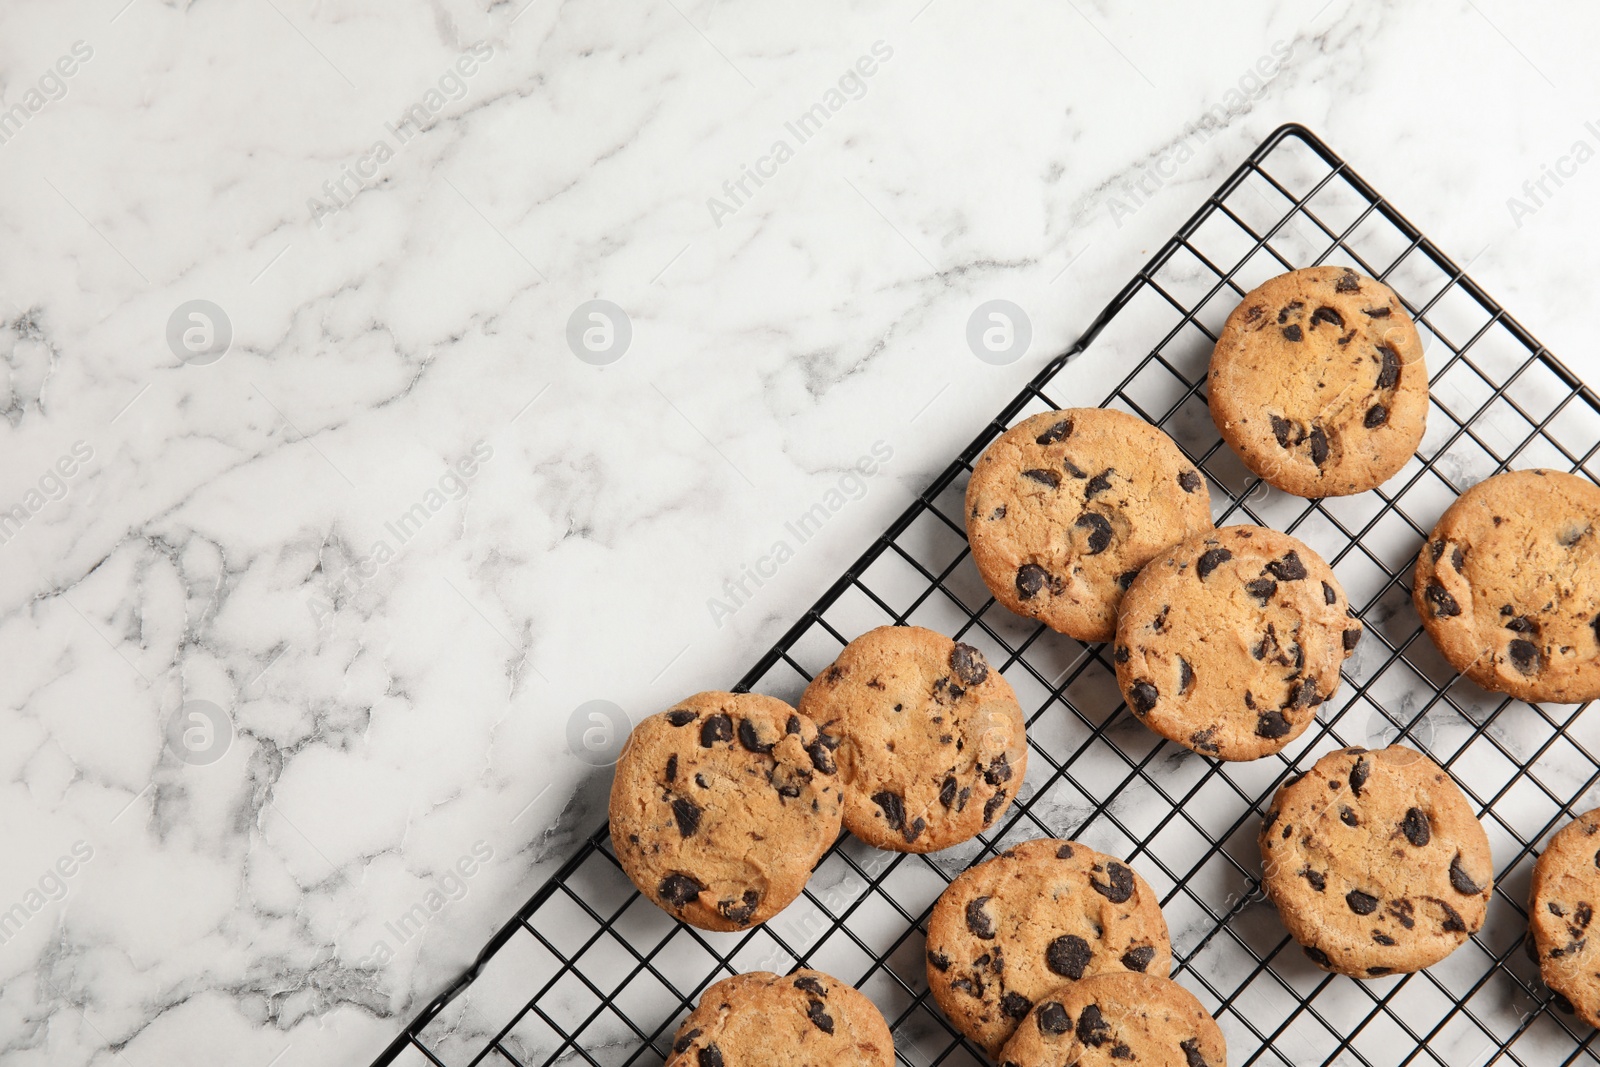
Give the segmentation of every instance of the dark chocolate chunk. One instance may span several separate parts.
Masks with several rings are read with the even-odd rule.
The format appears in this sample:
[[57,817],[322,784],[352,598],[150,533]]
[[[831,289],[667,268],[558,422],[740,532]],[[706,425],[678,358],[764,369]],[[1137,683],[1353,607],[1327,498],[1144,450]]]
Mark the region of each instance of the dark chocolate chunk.
[[1324,951],[1318,948],[1304,945],[1303,950],[1308,957],[1315,963],[1323,967],[1331,967],[1331,960]]
[[1303,309],[1304,305],[1304,301],[1294,300],[1289,303],[1280,309],[1277,319],[1279,325],[1285,324],[1292,313]]
[[950,961],[948,957],[943,954],[932,949],[927,949],[927,958],[929,963],[938,970],[942,972],[947,972],[950,967]]
[[1107,491],[1111,486],[1110,476],[1115,473],[1115,468],[1107,468],[1089,480],[1085,488],[1085,500],[1089,499],[1101,492]]
[[893,830],[903,830],[905,826],[905,816],[904,801],[902,797],[890,791],[881,791],[871,797],[872,801],[882,809],[886,824]]
[[1467,928],[1465,922],[1459,913],[1451,905],[1435,898],[1430,898],[1432,902],[1438,905],[1444,913],[1444,918],[1441,923],[1441,929],[1446,932],[1466,932]]
[[807,976],[802,976],[794,979],[793,983],[795,987],[816,997],[827,998],[828,991],[817,979]]
[[984,779],[991,785],[998,785],[1010,780],[1014,770],[1010,767],[1007,755],[1003,753],[994,758],[984,770]]
[[690,1046],[695,1038],[699,1036],[703,1031],[699,1028],[695,1028],[678,1037],[673,1047],[675,1053],[682,1053]]
[[1349,907],[1358,915],[1370,915],[1377,909],[1379,902],[1378,898],[1359,890],[1352,890],[1346,894],[1346,900]]
[[1321,584],[1326,605],[1332,605],[1336,603],[1337,595],[1335,591],[1331,585],[1324,580]]
[[1003,789],[998,791],[986,801],[983,810],[983,820],[985,827],[991,823],[1000,809],[1007,801],[1007,794]]
[[1334,308],[1327,306],[1320,306],[1313,313],[1310,320],[1312,327],[1324,322],[1332,324],[1342,330],[1344,326],[1344,321],[1341,314]]
[[706,887],[690,876],[680,873],[671,873],[658,886],[658,894],[669,904],[679,907],[693,901]]
[[1076,1036],[1083,1044],[1098,1048],[1112,1038],[1110,1026],[1097,1004],[1091,1003],[1082,1010],[1076,1028]]
[[1382,362],[1376,384],[1379,389],[1391,388],[1397,385],[1400,379],[1401,365],[1398,354],[1391,348],[1385,345],[1379,345],[1378,349]]
[[1190,689],[1195,677],[1194,672],[1187,660],[1180,656],[1178,658],[1180,670],[1180,682],[1179,689],[1180,693],[1186,692]]
[[1420,847],[1426,846],[1431,840],[1431,823],[1426,813],[1417,807],[1412,807],[1407,810],[1401,825],[1402,832],[1406,838],[1413,846]]
[[1266,606],[1277,591],[1277,583],[1270,578],[1258,578],[1245,584],[1246,591],[1262,605]]
[[1310,442],[1310,454],[1314,464],[1320,467],[1325,463],[1329,456],[1329,447],[1326,435],[1321,426],[1313,426],[1309,436]]
[[671,806],[681,836],[686,837],[692,836],[698,829],[702,813],[701,808],[691,800],[685,797],[680,797],[673,800]]
[[786,735],[792,735],[801,733],[801,723],[798,715],[790,715],[786,721],[785,730]]
[[1292,581],[1304,579],[1308,573],[1296,550],[1289,550],[1282,559],[1269,562],[1265,569],[1280,581]]
[[[1069,859],[1073,857],[1075,853],[1071,844],[1062,844],[1058,849],[1056,854],[1058,859]],[[1600,858],[1597,858],[1597,866],[1600,866]]]
[[677,754],[673,754],[668,757],[665,768],[665,777],[667,782],[671,782],[675,781],[677,772],[678,758]]
[[1139,569],[1131,569],[1120,574],[1117,579],[1117,583],[1121,589],[1127,590],[1139,573]]
[[1275,710],[1260,713],[1255,733],[1264,739],[1277,739],[1286,736],[1290,731],[1291,725],[1281,711]]
[[827,735],[819,734],[817,739],[806,749],[816,770],[826,774],[836,773],[836,766],[831,753]]
[[1003,1014],[1012,1019],[1023,1019],[1032,1008],[1032,1002],[1026,997],[1013,991],[1009,991],[1003,995],[1000,1006]]
[[1458,892],[1467,895],[1479,895],[1482,891],[1482,887],[1475,883],[1466,873],[1461,865],[1461,857],[1458,852],[1452,860],[1449,870],[1449,878],[1453,888]]
[[1056,1035],[1068,1032],[1073,1026],[1072,1020],[1060,1002],[1051,1001],[1040,1006],[1036,1016],[1037,1025],[1042,1033]]
[[1114,861],[1107,863],[1105,871],[1106,881],[1102,882],[1091,876],[1091,885],[1094,890],[1115,904],[1125,903],[1131,896],[1134,889],[1134,875],[1130,868]]
[[1184,470],[1179,474],[1178,479],[1181,488],[1186,492],[1191,494],[1197,491],[1201,485],[1201,478],[1195,470]]
[[[1505,628],[1518,633],[1537,633],[1539,629],[1538,623],[1524,616],[1516,616],[1504,624]],[[1502,614],[1507,613],[1505,608],[1502,608]]]
[[827,1013],[825,1005],[819,1000],[813,999],[808,1001],[807,1010],[807,1017],[819,1030],[831,1036],[834,1032],[834,1019]]
[[940,804],[948,810],[955,802],[957,789],[957,780],[952,776],[947,776],[942,783],[939,795]]
[[1360,640],[1363,631],[1359,629],[1348,629],[1343,631],[1342,638],[1342,644],[1345,651],[1351,651],[1356,648]]
[[1452,595],[1435,579],[1430,579],[1424,593],[1425,599],[1432,608],[1435,617],[1451,617],[1460,615],[1460,607]]
[[1321,703],[1319,696],[1315,679],[1309,676],[1301,679],[1300,683],[1291,691],[1288,701],[1284,706],[1286,709],[1290,707],[1310,707]]
[[1053,593],[1058,593],[1064,588],[1063,583],[1037,564],[1029,563],[1019,568],[1015,581],[1015,585],[1020,599],[1025,600],[1031,599],[1047,588]]
[[727,900],[718,902],[718,909],[724,918],[731,922],[742,925],[749,922],[761,899],[760,893],[754,889],[745,889],[739,901]]
[[981,652],[969,645],[957,642],[950,653],[949,663],[956,677],[964,686],[971,687],[980,685],[988,678],[989,668]]
[[1180,1043],[1180,1048],[1185,1054],[1185,1067],[1212,1067],[1204,1058],[1199,1048],[1199,1042],[1197,1038],[1187,1038]]
[[1355,811],[1347,805],[1340,805],[1340,820],[1347,826],[1354,828],[1360,825],[1359,817]]
[[1516,668],[1523,674],[1533,674],[1538,672],[1540,659],[1538,647],[1531,642],[1521,639],[1517,639],[1510,642],[1508,649],[1509,657]]
[[1050,445],[1065,439],[1073,432],[1073,419],[1065,418],[1050,426],[1047,430],[1036,438],[1036,443],[1040,445]]
[[1046,962],[1049,969],[1056,974],[1075,980],[1081,979],[1092,958],[1093,953],[1088,942],[1080,936],[1068,934],[1058,937],[1051,941],[1046,950]]
[[1353,795],[1359,798],[1363,787],[1368,779],[1371,769],[1371,761],[1365,758],[1361,758],[1352,766],[1348,779]]
[[1063,463],[1063,467],[1074,479],[1083,480],[1088,478],[1088,474],[1080,468],[1069,458],[1064,458]]
[[1061,477],[1057,472],[1045,469],[1028,469],[1021,472],[1023,476],[1053,489],[1059,487]]
[[1363,309],[1363,314],[1372,318],[1387,318],[1391,316],[1391,309],[1387,306],[1375,308]]
[[1282,333],[1285,338],[1292,342],[1299,342],[1303,340],[1303,332],[1301,327],[1297,324],[1292,324],[1282,329]]
[[1288,420],[1276,415],[1271,415],[1270,420],[1272,431],[1280,447],[1287,448],[1290,442],[1289,437],[1291,426]]
[[1336,292],[1360,292],[1360,278],[1352,271],[1348,269],[1336,280],[1335,287]]
[[1198,577],[1203,580],[1218,566],[1233,558],[1231,551],[1225,548],[1218,547],[1206,551],[1197,559],[1196,568]]
[[965,912],[966,925],[973,935],[984,940],[994,939],[996,933],[993,920],[985,910],[985,906],[990,898],[985,896],[975,898],[966,905]]
[[687,709],[676,709],[666,713],[666,717],[669,724],[675,727],[681,727],[695,720],[698,716],[698,712]]
[[1366,429],[1373,429],[1383,426],[1388,422],[1389,410],[1383,404],[1376,404],[1369,408],[1364,417],[1363,424]]
[[1376,943],[1388,947],[1392,947],[1397,943],[1395,939],[1377,930],[1372,930],[1372,940]]
[[1113,657],[1115,662],[1119,664],[1128,662],[1130,656],[1130,652],[1127,646],[1119,645],[1115,647]]
[[741,719],[738,726],[738,736],[741,743],[746,749],[754,753],[763,754],[771,752],[774,746],[773,742],[762,743],[754,723],[748,719]]
[[1325,892],[1326,886],[1326,880],[1325,875],[1308,867],[1304,867],[1297,873],[1302,877],[1304,877],[1314,890],[1319,893]]
[[1134,681],[1130,688],[1128,696],[1130,705],[1135,712],[1141,715],[1148,713],[1155,705],[1159,698],[1159,691],[1157,687],[1148,681],[1144,680]]
[[1105,550],[1111,542],[1113,533],[1110,523],[1104,516],[1091,512],[1085,512],[1075,521],[1074,526],[1089,531],[1086,555],[1096,555]]
[[1143,973],[1154,959],[1155,953],[1154,947],[1149,945],[1142,945],[1129,948],[1121,957],[1121,963],[1127,970]]
[[697,1055],[698,1067],[724,1067],[724,1060],[719,1048],[715,1044],[711,1044],[699,1051]]
[[722,741],[731,741],[733,737],[733,730],[732,721],[729,715],[725,713],[718,713],[709,717],[702,726],[700,741],[701,747],[710,748],[717,742]]

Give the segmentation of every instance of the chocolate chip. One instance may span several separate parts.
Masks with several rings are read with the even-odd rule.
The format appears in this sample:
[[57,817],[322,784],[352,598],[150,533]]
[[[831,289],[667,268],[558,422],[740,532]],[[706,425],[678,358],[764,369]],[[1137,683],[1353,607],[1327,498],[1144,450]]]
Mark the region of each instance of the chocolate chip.
[[1270,420],[1273,433],[1280,447],[1287,448],[1289,444],[1289,437],[1291,426],[1289,421],[1276,415],[1271,415]]
[[1127,970],[1143,973],[1154,959],[1155,953],[1154,947],[1149,945],[1131,947],[1121,957],[1120,961]]
[[944,808],[949,809],[955,801],[957,789],[957,780],[952,776],[947,776],[942,783],[939,795],[940,802]]
[[1006,754],[1002,753],[993,759],[983,772],[985,780],[991,785],[998,785],[1010,780],[1013,774],[1013,770],[1009,764]]
[[1281,325],[1285,323],[1293,312],[1303,309],[1304,305],[1303,301],[1296,300],[1290,302],[1280,309],[1277,319],[1278,324]]
[[1196,568],[1198,577],[1203,581],[1216,567],[1233,558],[1231,551],[1225,548],[1218,547],[1206,551],[1197,559]]
[[[1074,850],[1071,844],[1063,843],[1057,850],[1056,857],[1059,859],[1070,859],[1075,855]],[[1597,859],[1597,866],[1600,866],[1600,859]]]
[[1535,674],[1539,669],[1539,651],[1536,645],[1526,640],[1517,639],[1510,642],[1508,649],[1509,657],[1518,670],[1524,674]]
[[1336,280],[1335,287],[1336,292],[1360,292],[1360,278],[1352,271],[1347,268],[1341,277]]
[[1359,798],[1362,790],[1369,777],[1372,765],[1368,759],[1363,758],[1356,761],[1349,773],[1348,779],[1353,795]]
[[983,810],[983,822],[985,826],[989,825],[1007,801],[1007,795],[1003,789],[998,791],[986,801]]
[[1456,891],[1465,895],[1477,895],[1482,893],[1482,887],[1475,883],[1466,873],[1461,865],[1461,855],[1457,853],[1450,864],[1449,877],[1452,886]]
[[1032,1002],[1026,997],[1015,992],[1007,992],[1002,998],[1000,1006],[1003,1014],[1012,1019],[1023,1019],[1032,1008]]
[[1379,389],[1391,388],[1397,385],[1400,377],[1401,367],[1399,356],[1392,348],[1380,344],[1378,348],[1382,361],[1381,369],[1376,384]]
[[1329,455],[1329,447],[1326,435],[1321,426],[1313,426],[1310,435],[1310,454],[1314,464],[1320,467],[1325,463]]
[[1087,512],[1079,516],[1074,525],[1078,528],[1089,530],[1086,555],[1097,555],[1108,547],[1112,539],[1112,527],[1104,516],[1091,512]]
[[733,736],[732,720],[728,714],[718,713],[708,718],[702,726],[700,741],[701,747],[710,748],[718,741],[731,741]]
[[1467,928],[1465,922],[1459,913],[1450,905],[1435,898],[1428,898],[1440,907],[1445,917],[1441,923],[1441,929],[1445,932],[1466,932]]
[[1372,940],[1376,943],[1388,947],[1393,947],[1396,943],[1395,939],[1375,929],[1372,933]]
[[1180,487],[1187,493],[1195,493],[1201,486],[1201,478],[1197,472],[1191,469],[1182,471],[1178,477]]
[[1354,828],[1360,826],[1360,821],[1356,812],[1347,805],[1340,805],[1340,820],[1347,826]]
[[[1519,633],[1537,633],[1539,629],[1538,623],[1524,616],[1516,616],[1503,624],[1506,629]],[[1511,606],[1507,605],[1501,608],[1501,615],[1509,615],[1512,611]]]
[[1131,655],[1127,646],[1119,645],[1115,647],[1113,658],[1116,663],[1121,664],[1128,662]]
[[1057,1035],[1065,1033],[1072,1029],[1072,1020],[1060,1002],[1050,1001],[1040,1006],[1036,1015],[1036,1020],[1039,1030],[1045,1034]]
[[729,921],[740,925],[747,924],[760,902],[761,896],[756,889],[746,889],[739,901],[727,900],[718,902],[718,911]]
[[1595,632],[1597,643],[1600,643],[1600,614],[1597,614],[1592,624],[1592,628]]
[[1343,631],[1342,638],[1343,649],[1347,652],[1352,651],[1357,647],[1363,632],[1361,629],[1348,629]]
[[1030,600],[1047,587],[1053,593],[1059,593],[1063,587],[1062,583],[1038,564],[1028,563],[1019,568],[1014,584],[1021,600]]
[[1245,583],[1245,588],[1248,594],[1254,598],[1264,607],[1277,592],[1277,583],[1269,578],[1259,578]]
[[881,791],[871,797],[872,801],[883,810],[885,821],[890,829],[899,831],[905,827],[905,816],[904,801],[902,797],[890,791]]
[[1085,500],[1089,499],[1101,492],[1108,491],[1111,485],[1110,476],[1115,473],[1114,468],[1107,468],[1089,480],[1085,488]]
[[699,1028],[695,1028],[679,1036],[675,1042],[673,1048],[675,1053],[682,1053],[690,1046],[695,1038],[699,1036],[703,1031]]
[[1065,439],[1073,432],[1073,419],[1065,418],[1050,426],[1047,430],[1036,438],[1036,443],[1040,445],[1050,445]]
[[989,521],[996,521],[1005,517],[1007,513],[1007,509],[1006,505],[999,505],[993,509],[989,517]]
[[1424,599],[1431,605],[1435,618],[1460,616],[1460,607],[1452,595],[1435,579],[1430,579],[1424,594]]
[[1344,321],[1341,314],[1334,308],[1327,306],[1320,306],[1313,313],[1310,320],[1312,327],[1324,322],[1332,324],[1341,329],[1344,327]]
[[1369,408],[1364,417],[1363,424],[1366,429],[1373,429],[1383,426],[1388,422],[1389,410],[1383,404],[1376,404]]
[[1110,1026],[1097,1004],[1091,1003],[1082,1010],[1076,1028],[1076,1037],[1084,1044],[1097,1047],[1111,1039]]
[[957,642],[950,653],[949,662],[952,670],[963,686],[972,687],[980,685],[988,678],[989,668],[981,652],[969,645]]
[[983,896],[975,898],[966,905],[965,912],[966,925],[973,935],[984,940],[994,939],[996,933],[993,921],[984,908],[991,897]]
[[1282,333],[1285,338],[1292,342],[1300,342],[1303,338],[1303,332],[1301,327],[1297,324],[1292,324],[1282,329]]
[[1137,680],[1130,687],[1128,696],[1130,705],[1136,713],[1142,715],[1148,713],[1155,705],[1159,698],[1159,689],[1147,680]]
[[1289,550],[1281,560],[1275,560],[1267,564],[1265,569],[1280,581],[1292,581],[1304,579],[1307,575],[1307,570],[1300,559],[1296,550]]
[[1058,937],[1051,941],[1046,950],[1046,962],[1049,970],[1059,975],[1075,980],[1081,979],[1092,958],[1092,951],[1088,942],[1080,936],[1068,934]]
[[1426,846],[1431,841],[1431,825],[1427,814],[1417,807],[1412,807],[1407,810],[1401,825],[1402,832],[1406,838],[1413,846],[1420,847]]
[[1321,703],[1315,678],[1305,676],[1291,692],[1288,701],[1284,706],[1285,709],[1292,707],[1311,707]]
[[1199,1042],[1197,1038],[1187,1038],[1180,1043],[1180,1048],[1185,1054],[1185,1067],[1211,1067],[1204,1058],[1199,1049]]
[[690,876],[680,873],[671,873],[658,886],[658,893],[664,901],[676,907],[680,907],[694,900],[706,887]]
[[1322,893],[1326,888],[1326,879],[1324,875],[1307,867],[1303,867],[1298,873],[1307,880],[1315,892]]
[[796,988],[820,998],[826,998],[828,994],[827,990],[818,979],[808,976],[801,976],[794,979],[793,983]]
[[1378,898],[1359,890],[1351,890],[1346,896],[1347,905],[1357,914],[1365,916],[1373,913],[1377,908],[1379,903]]
[[938,970],[942,972],[948,972],[950,965],[950,961],[948,957],[943,954],[932,949],[927,949],[927,958],[929,963]]
[[1063,458],[1063,467],[1072,477],[1079,480],[1083,480],[1088,478],[1087,472],[1081,469],[1069,458]]
[[1257,736],[1268,739],[1277,739],[1286,736],[1290,731],[1291,725],[1281,711],[1274,710],[1261,713],[1258,717],[1256,732]]
[[1059,487],[1061,476],[1054,471],[1045,469],[1028,469],[1021,472],[1022,476],[1033,480],[1053,489]]
[[1321,584],[1326,606],[1336,604],[1337,594],[1331,585],[1324,580]]
[[719,1049],[714,1043],[697,1052],[698,1067],[724,1067],[724,1059]]
[[1091,885],[1094,890],[1115,904],[1125,903],[1131,896],[1135,885],[1133,872],[1128,867],[1113,861],[1106,864],[1105,874],[1107,880],[1103,883],[1091,877]]
[[738,726],[738,736],[742,745],[751,752],[761,754],[770,753],[774,746],[772,742],[762,743],[754,723],[748,719],[741,719]]
[[686,838],[695,834],[698,829],[702,813],[702,809],[690,799],[684,797],[680,797],[673,800],[671,804],[675,820],[681,835]]
[[1323,967],[1331,967],[1331,960],[1323,950],[1315,947],[1305,946],[1303,949],[1306,955],[1315,963]]
[[695,720],[698,716],[698,712],[687,709],[676,709],[666,713],[667,720],[671,726],[681,727]]
[[834,1032],[834,1020],[826,1011],[826,1007],[821,1001],[813,999],[808,1001],[807,1010],[807,1017],[819,1030],[831,1036]]
[[1132,583],[1139,573],[1139,569],[1131,569],[1120,574],[1117,579],[1118,586],[1125,591],[1130,587]]
[[1363,314],[1372,318],[1387,318],[1391,316],[1391,309],[1387,306],[1375,308],[1363,309]]
[[1180,693],[1188,691],[1195,678],[1194,672],[1187,660],[1180,656],[1178,658],[1180,670],[1180,684],[1179,689]]
[[836,773],[836,766],[829,747],[826,742],[827,735],[819,734],[818,739],[805,749],[810,757],[814,768],[821,773],[830,774]]
[[665,777],[666,781],[671,782],[675,781],[677,772],[678,758],[677,754],[673,754],[668,757],[665,768]]

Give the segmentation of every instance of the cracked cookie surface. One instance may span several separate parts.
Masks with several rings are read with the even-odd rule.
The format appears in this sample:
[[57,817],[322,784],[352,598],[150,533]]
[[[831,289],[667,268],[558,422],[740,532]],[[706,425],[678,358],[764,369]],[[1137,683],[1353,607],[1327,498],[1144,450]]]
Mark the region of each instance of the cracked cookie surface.
[[640,722],[629,736],[618,761],[609,804],[611,839],[621,865],[643,894],[675,917],[705,930],[742,930],[770,918],[797,897],[824,851],[837,839],[841,824],[841,798],[834,755],[837,740],[819,731],[815,723],[778,699],[751,693],[703,692]]
[[666,1067],[891,1067],[895,1062],[891,1032],[879,1009],[860,991],[820,971],[801,969],[782,977],[765,971],[732,976],[709,987],[677,1032]]
[[1585,478],[1552,470],[1525,470],[1496,475],[1468,489],[1445,512],[1420,552],[1413,583],[1413,601],[1431,638],[1453,667],[1481,686],[1525,700],[1576,703],[1600,698],[1600,487]]
[[1120,689],[1136,717],[1158,733],[1197,752],[1227,760],[1251,760],[1280,750],[1305,731],[1320,705],[1338,690],[1341,663],[1352,653],[1363,631],[1329,565],[1308,546],[1289,535],[1261,527],[1233,526],[1190,539],[1153,560],[1140,573],[1123,599],[1113,657]]
[[1167,927],[1154,892],[1130,866],[1078,843],[1053,839],[1028,841],[962,873],[940,895],[930,916],[927,940],[927,975],[934,998],[955,1027],[995,1056],[1036,1003],[1066,982],[1109,971],[1134,971],[1164,978],[1171,972],[1171,951]]
[[1126,1062],[1164,1067],[1226,1067],[1226,1043],[1220,1028],[1194,995],[1174,981],[1135,973],[1106,973],[1058,989],[1033,1008],[1000,1054],[1001,1067],[1118,1067]]
[[1359,978],[1419,970],[1442,960],[1482,926],[1493,884],[1493,865],[1487,836],[1459,788],[1433,760],[1402,745],[1379,750],[1343,749],[1324,756],[1306,773],[1280,786],[1258,836],[1264,868],[1263,885],[1291,934],[1318,967]]
[[1548,987],[1563,998],[1580,1017],[1591,1026],[1600,1026],[1600,936],[1591,941],[1590,931],[1600,899],[1600,808],[1579,816],[1553,835],[1534,867],[1529,908],[1529,920],[1541,974]]
[[1165,433],[1140,419],[1115,410],[1092,408],[1040,413],[1011,428],[989,446],[976,462],[965,496],[967,532],[973,558],[989,590],[1006,608],[1083,641],[1107,641],[1114,635],[1118,602],[1140,568],[1161,550],[1212,526],[1207,481]]
[[1307,498],[1347,495],[1375,488],[1399,471],[1415,452],[1424,432],[1428,406],[1428,376],[1416,327],[1396,295],[1386,285],[1342,267],[1326,266],[1297,270],[1271,279],[1248,294],[1227,319],[1211,357],[1207,390],[1210,411],[1219,431],[1249,469],[1276,488]]
[[977,649],[921,627],[884,626],[857,637],[806,687],[798,709],[840,742],[836,754],[845,828],[871,845],[896,851],[929,852],[968,840],[1000,817],[1022,784],[1027,764],[1024,715],[1011,687]]

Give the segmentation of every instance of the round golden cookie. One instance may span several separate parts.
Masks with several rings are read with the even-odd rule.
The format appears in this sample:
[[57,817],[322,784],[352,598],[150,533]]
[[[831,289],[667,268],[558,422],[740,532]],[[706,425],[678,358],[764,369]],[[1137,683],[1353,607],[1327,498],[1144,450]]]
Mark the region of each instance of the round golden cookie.
[[1264,867],[1263,886],[1295,940],[1319,967],[1361,979],[1422,969],[1443,959],[1483,925],[1494,880],[1488,837],[1458,787],[1436,763],[1403,745],[1381,750],[1343,749],[1324,756],[1306,773],[1280,786],[1258,836]]
[[931,912],[927,937],[927,975],[936,1003],[956,1028],[995,1057],[1033,1005],[1066,982],[1109,971],[1137,971],[1165,978],[1171,971],[1171,951],[1167,927],[1155,893],[1129,866],[1078,843],[1052,839],[1028,841],[964,872],[944,890]]
[[784,977],[766,971],[733,976],[709,987],[678,1030],[666,1067],[893,1067],[895,1058],[891,1032],[879,1009],[858,990],[822,972],[800,969]]
[[1549,988],[1562,997],[1588,1025],[1600,1027],[1600,938],[1590,940],[1590,929],[1600,902],[1600,808],[1579,816],[1553,835],[1534,867],[1529,908],[1529,921],[1542,977]]
[[1331,569],[1313,549],[1287,534],[1256,526],[1233,526],[1197,536],[1159,556],[1141,571],[1121,603],[1114,658],[1119,686],[1135,716],[1159,734],[1196,751],[1226,760],[1250,760],[1281,750],[1309,727],[1319,706],[1339,688],[1341,664],[1354,650],[1362,632]]
[[1120,1067],[1128,1063],[1153,1067],[1226,1067],[1226,1040],[1213,1018],[1190,992],[1174,981],[1135,973],[1105,973],[1056,989],[1046,1000],[1035,1006],[1005,1046],[999,1058],[1003,1067]]
[[968,840],[995,822],[1022,784],[1027,762],[1024,714],[1009,683],[990,667],[980,651],[925,628],[887,626],[872,630],[848,644],[835,662],[812,681],[799,701],[799,710],[840,742],[836,753],[845,829],[875,847],[904,852],[930,852]]
[[1220,432],[1250,470],[1275,487],[1302,497],[1317,498],[1358,493],[1380,485],[1402,468],[1422,440],[1428,408],[1428,376],[1417,329],[1392,289],[1343,267],[1325,266],[1295,271],[1273,278],[1249,293],[1227,319],[1211,357],[1207,390],[1211,414]]
[[1446,510],[1420,554],[1413,583],[1413,600],[1430,636],[1453,667],[1483,687],[1529,701],[1577,703],[1600,698],[1600,487],[1584,478],[1550,469],[1502,473],[1473,486]]
[[679,919],[705,930],[732,931],[763,922],[797,898],[822,854],[837,839],[841,824],[841,798],[832,748],[837,742],[782,701],[758,694],[705,691],[639,723],[627,739],[618,762],[609,805],[611,841],[624,871],[644,895]]
[[1114,634],[1118,601],[1141,567],[1161,550],[1212,526],[1207,482],[1166,434],[1140,419],[1115,410],[1092,408],[1041,413],[1017,424],[990,445],[976,462],[966,493],[967,532],[974,561],[991,593],[1008,609],[1083,641],[1107,641]]

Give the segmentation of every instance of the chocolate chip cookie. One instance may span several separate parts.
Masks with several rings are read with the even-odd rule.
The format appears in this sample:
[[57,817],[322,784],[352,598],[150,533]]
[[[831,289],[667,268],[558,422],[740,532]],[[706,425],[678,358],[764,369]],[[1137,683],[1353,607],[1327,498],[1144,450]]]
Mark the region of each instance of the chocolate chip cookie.
[[1274,278],[1249,293],[1227,319],[1211,357],[1207,390],[1211,414],[1220,432],[1250,470],[1275,487],[1302,497],[1317,498],[1358,493],[1380,485],[1403,467],[1422,439],[1428,407],[1428,376],[1416,327],[1392,289],[1343,267],[1325,266],[1294,271]]
[[998,819],[1022,783],[1027,761],[1024,714],[1009,683],[990,667],[979,650],[924,628],[884,626],[858,637],[806,688],[798,709],[840,742],[836,752],[845,828],[875,847],[906,852],[931,852],[969,839]]
[[705,691],[642,721],[630,734],[618,762],[609,805],[611,839],[621,865],[642,893],[675,917],[705,930],[741,930],[770,918],[799,895],[817,861],[838,836],[841,824],[841,798],[833,749],[839,743],[782,701],[761,695]]
[[709,987],[677,1032],[666,1067],[894,1067],[895,1057],[890,1029],[876,1006],[858,990],[822,972],[801,969],[783,977],[765,971],[732,976]]
[[1056,989],[1030,1012],[998,1057],[1003,1067],[1117,1067],[1129,1063],[1160,1067],[1226,1067],[1226,1044],[1220,1028],[1196,998],[1177,982],[1138,973],[1105,973]]
[[1344,749],[1325,755],[1306,773],[1280,787],[1258,837],[1264,865],[1263,885],[1292,935],[1320,968],[1360,978],[1419,970],[1440,961],[1483,925],[1492,886],[1493,868],[1488,838],[1458,787],[1433,760],[1407,747],[1393,746],[1382,750]]
[[1171,952],[1166,924],[1153,890],[1129,866],[1078,843],[1042,838],[1022,844],[965,871],[949,885],[932,908],[927,937],[927,972],[932,995],[956,1028],[995,1056],[1037,1002],[1053,993],[1065,982],[1108,971],[1133,971],[1165,978],[1171,971]]
[[1600,808],[1579,816],[1553,835],[1534,867],[1529,908],[1530,925],[1542,977],[1551,990],[1564,999],[1588,1025],[1600,1027],[1600,937],[1591,945],[1588,935],[1600,902]]
[[1500,474],[1471,487],[1446,510],[1420,554],[1413,583],[1413,600],[1430,636],[1453,667],[1483,687],[1527,700],[1578,703],[1600,698],[1600,487],[1582,477],[1551,470],[1529,470]]
[[967,532],[974,561],[991,592],[1008,609],[1083,641],[1107,641],[1114,634],[1118,601],[1141,567],[1161,550],[1211,526],[1208,483],[1165,433],[1134,416],[1108,409],[1075,409],[1037,414],[1013,427],[990,445],[976,462],[966,493]]
[[1122,602],[1113,657],[1122,694],[1137,717],[1156,732],[1195,751],[1226,760],[1250,760],[1283,749],[1313,722],[1317,707],[1337,691],[1342,661],[1355,649],[1363,631],[1331,569],[1313,549],[1287,534],[1256,526],[1233,526],[1194,537],[1153,560],[1139,573]]

